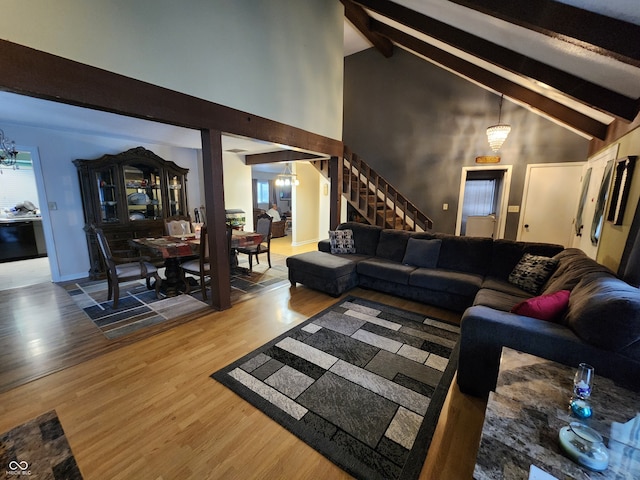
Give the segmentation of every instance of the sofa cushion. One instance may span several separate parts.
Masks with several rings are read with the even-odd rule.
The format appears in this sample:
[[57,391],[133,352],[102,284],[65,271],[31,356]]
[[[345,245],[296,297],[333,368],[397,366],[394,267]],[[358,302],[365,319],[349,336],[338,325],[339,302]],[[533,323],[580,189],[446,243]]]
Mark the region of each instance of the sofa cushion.
[[572,290],[582,278],[591,273],[599,273],[605,276],[615,276],[613,272],[606,267],[589,258],[583,251],[575,248],[568,248],[557,254],[553,258],[558,260],[558,265],[555,271],[544,285],[542,292],[543,294],[561,290]]
[[409,238],[402,263],[406,265],[412,265],[425,268],[435,268],[437,264],[442,240],[440,239],[425,239]]
[[416,268],[411,274],[409,280],[409,285],[428,289],[435,291],[445,292],[463,296],[474,297],[480,288],[482,281],[482,276],[475,274],[442,269]]
[[502,280],[494,277],[485,277],[480,288],[485,289],[489,289],[497,291],[506,293],[513,296],[521,298],[529,298],[533,295],[515,285],[510,283],[506,280]]
[[569,303],[569,308],[565,317],[566,324],[584,341],[601,348],[617,352],[625,349],[627,355],[640,361],[640,294],[639,290],[614,277],[603,276],[596,273],[584,276],[572,291]]
[[376,252],[377,257],[386,259],[401,263],[405,254],[407,243],[411,235],[411,232],[401,230],[383,229],[380,234],[378,245]]
[[409,276],[417,267],[404,265],[398,262],[380,258],[370,258],[357,263],[357,270],[358,274],[381,279],[400,284],[407,285],[409,281]]
[[353,237],[355,246],[357,253],[364,255],[375,256],[381,230],[383,229],[381,227],[353,222],[345,222],[337,227],[338,230],[349,229],[353,231]]
[[349,229],[343,229],[345,230],[329,231],[329,237],[331,249],[331,254],[349,254],[356,253],[356,249],[354,245],[353,235],[353,231]]
[[442,244],[438,261],[438,268],[471,273],[481,275],[485,275],[489,268],[491,260],[492,238],[470,237],[462,237],[451,235],[438,234],[435,238],[442,238]]
[[536,296],[540,290],[557,266],[558,260],[547,257],[525,253],[508,277],[509,282]]
[[287,258],[286,262],[288,269],[303,270],[312,275],[325,279],[329,281],[344,275],[349,275],[355,271],[356,267],[356,263],[349,260],[349,255],[334,255],[324,252],[312,251],[291,256]]
[[563,290],[535,297],[522,301],[512,308],[510,312],[542,320],[558,322],[568,307],[570,294],[570,290]]
[[495,290],[487,288],[481,288],[474,298],[473,305],[477,305],[489,307],[493,309],[505,312],[510,312],[515,305],[531,297],[531,295],[518,288],[519,294],[515,294],[504,291]]
[[525,253],[529,253],[533,255],[539,255],[548,257],[552,257],[560,252],[565,248],[561,245],[532,242],[515,242],[510,240],[500,239],[493,240],[491,259],[491,264],[489,270],[489,275],[495,277],[506,280],[509,275]]

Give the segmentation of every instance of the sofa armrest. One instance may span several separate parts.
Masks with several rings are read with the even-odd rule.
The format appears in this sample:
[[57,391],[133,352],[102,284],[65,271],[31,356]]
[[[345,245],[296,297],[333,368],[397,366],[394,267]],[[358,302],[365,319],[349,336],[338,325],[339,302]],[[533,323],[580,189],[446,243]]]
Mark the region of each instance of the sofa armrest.
[[460,356],[457,379],[460,390],[464,393],[486,398],[491,390],[495,389],[497,380],[502,348],[504,346],[571,366],[577,366],[579,362],[587,361],[597,363],[594,358],[612,353],[601,350],[584,343],[569,329],[562,325],[498,310],[483,306],[473,306],[466,310],[461,321]]
[[331,253],[330,239],[323,239],[318,242],[318,250],[322,252]]

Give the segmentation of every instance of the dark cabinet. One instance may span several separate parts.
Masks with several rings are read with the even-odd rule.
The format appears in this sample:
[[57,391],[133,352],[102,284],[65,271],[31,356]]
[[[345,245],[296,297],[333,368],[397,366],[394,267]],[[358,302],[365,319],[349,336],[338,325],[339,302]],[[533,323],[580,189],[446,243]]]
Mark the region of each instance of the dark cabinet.
[[116,155],[105,155],[99,158],[90,160],[80,159],[74,160],[79,176],[85,219],[85,231],[87,236],[91,266],[89,273],[90,279],[104,278],[104,266],[94,237],[89,226],[94,224],[103,230],[111,248],[115,256],[129,254],[131,249],[129,242],[133,238],[156,237],[164,234],[164,219],[174,215],[187,215],[188,210],[186,190],[188,170],[160,157],[143,147],[137,147]]

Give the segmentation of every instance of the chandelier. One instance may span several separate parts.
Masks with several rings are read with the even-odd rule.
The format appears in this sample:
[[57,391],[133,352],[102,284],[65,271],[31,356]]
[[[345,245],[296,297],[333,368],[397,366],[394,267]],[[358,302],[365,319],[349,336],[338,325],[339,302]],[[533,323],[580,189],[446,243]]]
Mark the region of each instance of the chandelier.
[[15,166],[18,152],[15,145],[15,141],[9,141],[5,136],[3,130],[0,129],[0,164],[4,166]]
[[504,142],[510,133],[511,127],[510,125],[501,123],[501,112],[503,100],[503,94],[500,98],[499,109],[499,113],[498,124],[493,125],[488,127],[486,131],[487,136],[489,144],[492,150],[496,152],[501,148]]
[[297,179],[297,175],[293,173],[290,166],[288,162],[287,162],[284,169],[282,173],[277,176],[275,183],[278,186],[299,186],[299,180]]

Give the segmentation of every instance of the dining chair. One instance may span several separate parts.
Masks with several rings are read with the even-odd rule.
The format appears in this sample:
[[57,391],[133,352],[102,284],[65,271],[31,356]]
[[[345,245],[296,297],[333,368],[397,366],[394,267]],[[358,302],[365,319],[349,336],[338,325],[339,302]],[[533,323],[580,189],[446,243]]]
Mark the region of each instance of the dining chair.
[[99,248],[105,262],[107,275],[108,287],[108,300],[113,299],[113,309],[117,308],[120,294],[119,289],[119,283],[136,279],[146,279],[148,289],[150,286],[150,279],[155,278],[155,288],[156,298],[159,298],[159,291],[161,283],[161,279],[155,266],[149,262],[150,258],[145,256],[131,257],[117,257],[113,256],[110,248],[103,231],[100,228],[93,226]]
[[181,271],[186,287],[186,293],[190,293],[190,284],[183,274],[188,273],[198,277],[203,299],[205,301],[207,300],[206,287],[206,277],[210,277],[210,270],[209,251],[207,229],[206,225],[203,225],[200,232],[199,254],[198,258],[194,259],[188,260],[180,264]]
[[166,235],[179,237],[194,233],[191,222],[190,218],[188,216],[180,215],[173,215],[175,216],[168,217],[164,219],[165,229]]
[[252,272],[252,262],[253,256],[255,256],[257,265],[259,262],[259,254],[266,253],[269,267],[271,269],[270,249],[272,221],[272,217],[265,213],[265,214],[258,216],[256,226],[256,232],[262,235],[262,242],[257,245],[242,247],[238,247],[237,250],[240,253],[247,254],[249,261],[249,272]]

